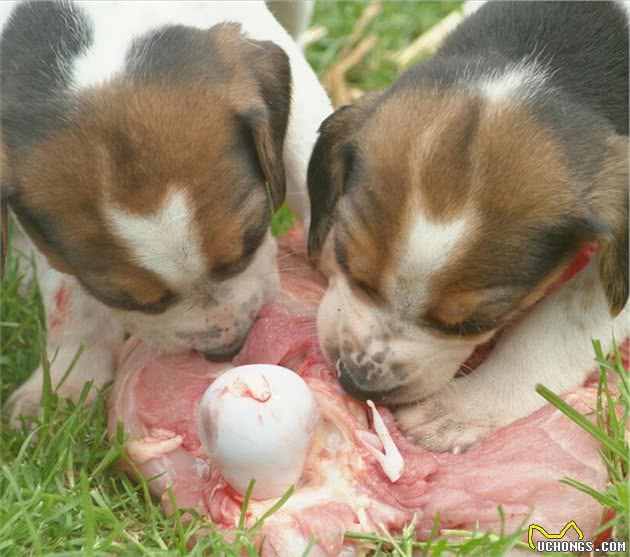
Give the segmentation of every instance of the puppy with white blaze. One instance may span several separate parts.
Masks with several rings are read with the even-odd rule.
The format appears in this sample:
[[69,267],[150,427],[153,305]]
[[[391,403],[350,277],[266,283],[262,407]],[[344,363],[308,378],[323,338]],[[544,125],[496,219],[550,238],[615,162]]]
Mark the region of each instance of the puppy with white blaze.
[[[111,379],[124,331],[132,332],[165,351],[200,350],[213,360],[228,359],[238,351],[261,306],[277,293],[276,243],[270,232],[270,216],[286,199],[294,213],[303,220],[309,212],[306,179],[308,161],[320,122],[331,113],[330,102],[294,41],[261,2],[113,2],[30,1],[2,3],[0,50],[1,185],[3,198],[20,225],[12,240],[15,251],[35,252],[37,273],[47,314],[49,359],[55,388],[82,346],[83,352],[59,394],[76,397],[87,379],[99,386]],[[41,401],[42,377],[41,368],[11,396],[8,407],[13,416],[36,412]]]
[[[629,336],[628,277],[628,9],[618,2],[502,2],[487,2],[466,19],[446,39],[433,58],[407,71],[388,91],[366,95],[354,105],[341,108],[324,122],[310,162],[308,180],[312,211],[309,238],[309,257],[332,277],[318,316],[318,328],[323,352],[337,368],[343,386],[351,395],[395,406],[400,427],[425,447],[440,451],[465,447],[499,427],[536,410],[545,401],[534,391],[538,382],[561,394],[580,385],[595,367],[591,339],[601,339],[605,350]],[[496,345],[471,374],[456,374],[480,346],[492,341]],[[598,248],[588,265],[570,279],[568,273],[594,244]]]

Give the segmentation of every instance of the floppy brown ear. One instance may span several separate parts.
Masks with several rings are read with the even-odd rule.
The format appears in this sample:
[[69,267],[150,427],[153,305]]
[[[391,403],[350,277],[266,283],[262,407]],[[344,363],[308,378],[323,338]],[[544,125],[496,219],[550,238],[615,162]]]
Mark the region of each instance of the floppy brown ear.
[[360,128],[368,114],[375,106],[381,94],[372,94],[364,96],[355,104],[339,108],[321,124],[318,139],[314,147],[309,163],[307,180],[311,210],[311,219],[308,242],[308,254],[311,261],[317,266],[325,242],[332,225],[337,201],[344,191],[346,180],[352,168],[355,153],[352,141],[354,135]]
[[627,137],[615,136],[610,140],[610,154],[597,177],[596,196],[592,203],[594,209],[609,226],[609,232],[599,238],[599,243],[597,259],[598,269],[612,316],[619,314],[626,304],[629,296],[629,240],[628,236],[629,222],[629,158],[628,154],[629,144]]
[[283,158],[284,143],[290,111],[291,97],[291,72],[289,58],[279,46],[269,41],[249,41],[253,46],[249,59],[250,66],[254,75],[262,101],[244,110],[242,116],[252,136],[260,166],[275,210],[281,206],[286,196],[286,179]]

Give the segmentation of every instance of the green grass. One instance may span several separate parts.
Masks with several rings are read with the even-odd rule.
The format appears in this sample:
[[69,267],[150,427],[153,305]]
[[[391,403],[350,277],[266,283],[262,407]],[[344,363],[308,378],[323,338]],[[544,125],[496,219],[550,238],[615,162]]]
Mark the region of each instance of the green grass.
[[[121,430],[113,440],[107,439],[105,389],[90,407],[61,400],[48,390],[42,415],[35,420],[34,429],[11,429],[3,415],[0,424],[0,554],[4,557],[38,555],[149,555],[153,556],[188,555],[255,555],[252,537],[261,524],[249,530],[241,524],[234,532],[220,533],[202,517],[194,514],[186,521],[180,511],[166,518],[159,503],[150,497],[147,482],[132,482],[121,468],[125,440]],[[14,388],[26,379],[39,362],[45,342],[43,311],[36,284],[26,284],[18,271],[16,255],[10,257],[6,276],[0,288],[0,402],[4,403]],[[569,479],[565,481],[618,511],[616,517],[601,528],[613,527],[613,538],[628,539],[628,446],[624,434],[630,403],[626,376],[620,366],[607,363],[600,350],[597,354],[601,367],[622,378],[621,394],[612,396],[602,375],[600,401],[620,410],[619,416],[600,407],[596,423],[589,431],[602,443],[602,455],[608,467],[610,483],[602,494]],[[378,34],[379,44],[347,76],[352,85],[364,90],[387,87],[397,75],[391,56],[456,7],[455,3],[384,2],[381,12],[366,30]],[[521,530],[495,535],[482,532],[454,532],[448,541],[416,542],[410,527],[397,539],[381,533],[359,537],[374,548],[374,555],[408,557],[415,551],[421,555],[499,556],[518,543]],[[314,25],[325,25],[328,35],[308,47],[307,56],[320,76],[334,60],[366,3],[365,2],[317,2]],[[294,220],[284,207],[273,220],[276,234],[287,229]],[[541,393],[559,405],[553,394],[541,389]],[[192,547],[192,537],[201,531],[198,542]],[[580,420],[568,408],[569,417]]]
[[[351,85],[365,91],[369,91],[388,87],[397,78],[398,70],[392,59],[392,55],[409,45],[419,36],[454,10],[459,8],[462,2],[440,2],[384,1],[380,12],[366,28],[364,35],[377,34],[378,41],[374,49],[355,67],[351,69],[347,77]],[[368,2],[344,1],[337,2],[323,1],[317,3],[314,12],[314,24],[327,28],[327,36],[308,46],[306,53],[308,60],[320,75],[335,61],[347,38]]]
[[272,232],[277,236],[288,230],[295,223],[295,219],[285,203],[274,216],[272,224]]
[[36,284],[23,285],[23,296],[18,293],[22,281],[17,269],[18,257],[10,257],[7,263],[6,275],[0,289],[0,306],[1,312],[0,347],[0,403],[4,402],[12,390],[26,379],[39,363],[39,339],[44,335],[39,317],[43,311],[41,307]]
[[[630,384],[628,376],[628,370],[624,369],[619,352],[615,349],[612,359],[603,354],[600,343],[596,341],[593,344],[597,362],[600,369],[598,388],[596,419],[594,423],[585,418],[556,395],[540,384],[537,388],[538,393],[555,406],[596,439],[601,446],[600,453],[608,472],[609,482],[604,491],[599,492],[592,487],[568,478],[562,481],[593,497],[605,507],[614,511],[614,516],[600,526],[598,533],[611,529],[611,539],[630,541],[630,488],[629,484],[630,452],[627,436],[628,421],[630,416]],[[618,394],[612,393],[608,383],[610,378],[615,378],[618,390]]]

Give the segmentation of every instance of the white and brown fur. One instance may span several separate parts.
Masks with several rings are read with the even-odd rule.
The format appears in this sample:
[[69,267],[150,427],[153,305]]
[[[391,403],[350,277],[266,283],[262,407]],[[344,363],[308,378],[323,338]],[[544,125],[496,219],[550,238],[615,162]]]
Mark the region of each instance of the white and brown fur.
[[[322,347],[350,394],[396,406],[401,428],[430,449],[445,450],[466,446],[496,428],[531,412],[544,403],[534,390],[539,382],[560,393],[580,385],[595,365],[590,339],[599,339],[608,350],[614,337],[622,341],[630,332],[628,301],[628,20],[621,4],[574,2],[489,2],[460,24],[432,59],[409,70],[386,92],[365,97],[352,106],[341,108],[324,122],[308,169],[312,212],[309,245],[310,257],[332,276],[319,312],[318,327]],[[598,254],[588,267],[549,297],[539,301],[586,243],[599,242]],[[476,347],[500,333],[497,346],[471,375],[455,378],[456,373]]]
[[[269,231],[271,213],[286,199],[299,218],[307,216],[306,169],[319,124],[331,111],[329,101],[298,47],[262,2],[33,2],[3,4],[0,56],[2,147],[2,195],[20,224],[12,246],[29,254],[34,248],[49,328],[47,340],[55,387],[83,345],[83,353],[59,394],[76,396],[86,379],[100,385],[111,379],[124,330],[141,336],[165,352],[195,348],[215,359],[228,359],[240,346],[261,305],[275,294],[278,284],[275,242]],[[9,400],[9,411],[14,415],[36,411],[42,390],[41,368]]]

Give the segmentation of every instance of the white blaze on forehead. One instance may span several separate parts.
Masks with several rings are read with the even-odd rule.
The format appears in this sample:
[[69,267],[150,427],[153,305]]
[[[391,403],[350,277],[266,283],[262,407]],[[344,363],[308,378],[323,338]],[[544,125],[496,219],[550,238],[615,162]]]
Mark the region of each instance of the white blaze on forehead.
[[413,308],[417,308],[427,294],[426,289],[431,275],[447,263],[452,252],[466,236],[470,229],[470,216],[460,218],[447,223],[440,223],[432,222],[419,215],[410,229],[408,237],[401,247],[398,264],[392,275],[386,283],[390,301],[401,311],[409,311],[408,305],[413,302]]
[[404,253],[404,264],[411,273],[418,272],[429,273],[439,267],[447,258],[450,252],[462,237],[466,228],[466,219],[458,219],[448,223],[438,223],[432,222],[422,217],[418,217],[409,235]]
[[134,262],[159,276],[171,287],[178,288],[193,282],[205,272],[206,262],[201,249],[201,242],[194,220],[193,208],[184,192],[175,190],[166,195],[163,205],[154,213],[147,215],[138,215],[111,204],[105,206],[105,214],[113,231],[121,238],[124,244],[130,251]]
[[480,90],[484,98],[490,101],[498,101],[515,97],[520,98],[527,98],[538,91],[544,86],[547,76],[545,69],[534,62],[524,62],[522,63],[510,66],[500,73],[494,73],[483,79],[479,82],[477,86]]

